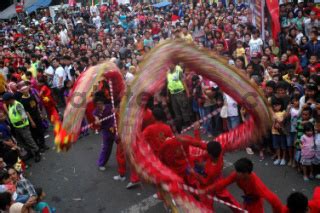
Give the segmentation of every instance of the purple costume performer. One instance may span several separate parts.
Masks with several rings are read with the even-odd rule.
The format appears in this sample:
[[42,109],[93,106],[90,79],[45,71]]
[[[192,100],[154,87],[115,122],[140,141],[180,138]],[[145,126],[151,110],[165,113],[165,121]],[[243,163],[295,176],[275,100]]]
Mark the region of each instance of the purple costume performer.
[[[111,118],[101,122],[100,126],[103,137],[103,141],[102,148],[98,162],[98,166],[101,167],[105,165],[109,159],[112,151],[113,144],[115,139],[114,120],[115,119]],[[104,107],[103,111],[98,111],[96,108],[93,112],[94,116],[99,118],[99,120],[106,117],[111,115],[112,113],[112,107],[110,104],[106,104]]]

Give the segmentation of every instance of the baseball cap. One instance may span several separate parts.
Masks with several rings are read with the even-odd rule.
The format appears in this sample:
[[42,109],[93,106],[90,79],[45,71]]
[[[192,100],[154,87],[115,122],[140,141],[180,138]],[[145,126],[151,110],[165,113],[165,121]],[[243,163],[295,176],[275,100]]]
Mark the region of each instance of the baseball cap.
[[6,101],[13,99],[14,99],[14,94],[10,92],[7,92],[3,94],[3,100]]

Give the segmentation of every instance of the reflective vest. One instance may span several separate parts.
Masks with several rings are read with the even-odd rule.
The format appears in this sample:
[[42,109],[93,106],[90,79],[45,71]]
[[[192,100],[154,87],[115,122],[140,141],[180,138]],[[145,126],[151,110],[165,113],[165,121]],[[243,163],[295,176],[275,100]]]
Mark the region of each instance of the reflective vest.
[[169,72],[167,75],[168,87],[168,91],[169,89],[170,94],[174,94],[179,93],[183,91],[184,91],[184,86],[181,79],[180,80],[180,76],[182,73],[182,68],[180,66],[176,66],[174,72]]
[[29,125],[29,122],[27,117],[23,117],[23,115],[18,112],[17,107],[19,104],[23,109],[23,105],[20,102],[16,101],[15,100],[14,104],[10,105],[8,110],[9,118],[10,121],[15,128],[21,128],[25,127]]

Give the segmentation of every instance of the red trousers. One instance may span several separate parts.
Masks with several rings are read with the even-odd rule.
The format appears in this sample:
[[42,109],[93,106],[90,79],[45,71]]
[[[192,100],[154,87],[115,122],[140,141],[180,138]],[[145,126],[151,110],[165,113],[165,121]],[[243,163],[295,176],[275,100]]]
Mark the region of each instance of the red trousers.
[[[121,143],[119,142],[117,145],[116,155],[116,159],[118,164],[118,172],[120,176],[125,176],[126,170],[126,160],[124,151]],[[134,168],[131,165],[130,169],[131,171],[130,178],[130,182],[135,183],[140,181],[139,177],[136,172]]]
[[[238,207],[242,207],[241,206],[233,196],[228,190],[225,189],[219,192],[214,195],[219,199],[234,205]],[[214,210],[213,209],[214,203],[213,199],[209,199],[206,194],[200,196],[200,199],[203,204],[207,206],[207,208]],[[235,213],[239,213],[241,211],[234,209],[236,208],[228,207]]]

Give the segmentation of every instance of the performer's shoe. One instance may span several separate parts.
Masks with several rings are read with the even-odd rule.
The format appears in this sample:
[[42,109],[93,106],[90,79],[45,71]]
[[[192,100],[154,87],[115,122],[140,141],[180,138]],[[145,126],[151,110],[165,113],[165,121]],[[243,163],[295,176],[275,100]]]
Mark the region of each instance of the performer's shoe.
[[248,148],[247,146],[246,151],[248,155],[253,155],[254,154],[253,150],[249,147]]
[[320,174],[318,174],[315,176],[315,180],[316,179],[320,180]]
[[280,159],[276,159],[273,163],[275,165],[279,165],[281,161]]
[[135,187],[139,185],[140,185],[140,181],[136,182],[129,182],[126,187],[126,189],[130,189]]
[[280,163],[281,167],[282,166],[286,165],[286,160],[284,159],[282,159]]
[[117,181],[121,181],[122,182],[126,180],[126,177],[124,176],[116,175],[118,176],[114,176],[113,179]]
[[40,153],[37,153],[34,158],[34,161],[37,163],[41,161],[41,158]]
[[101,171],[105,171],[106,169],[106,167],[104,166],[100,166],[99,169]]
[[50,149],[51,148],[46,145],[42,145],[44,146],[40,147],[40,153],[44,153],[46,151]]

